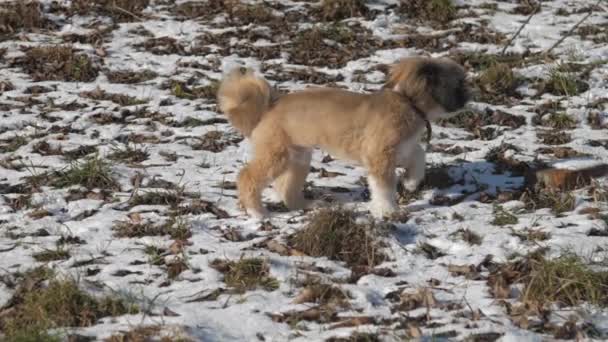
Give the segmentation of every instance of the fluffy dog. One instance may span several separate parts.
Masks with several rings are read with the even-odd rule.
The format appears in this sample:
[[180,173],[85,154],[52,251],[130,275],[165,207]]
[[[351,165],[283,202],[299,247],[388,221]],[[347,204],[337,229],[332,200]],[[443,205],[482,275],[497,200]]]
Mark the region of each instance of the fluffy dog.
[[280,96],[265,79],[255,76],[251,69],[239,68],[230,71],[223,80],[218,91],[219,110],[225,113],[233,126],[252,142],[255,157],[239,172],[237,185],[240,203],[251,217],[262,218],[268,214],[261,201],[262,192],[271,182],[289,210],[306,206],[302,191],[309,170],[313,148],[320,147],[335,156],[359,163],[367,169],[371,195],[370,210],[373,216],[379,218],[391,214],[396,208],[396,166],[408,169],[404,185],[408,191],[414,191],[423,179],[425,171],[425,152],[418,142],[426,126],[430,137],[430,121],[451,116],[465,106],[470,97],[463,68],[447,58],[408,57],[393,65],[386,83],[379,91],[366,94],[330,88],[309,89]]

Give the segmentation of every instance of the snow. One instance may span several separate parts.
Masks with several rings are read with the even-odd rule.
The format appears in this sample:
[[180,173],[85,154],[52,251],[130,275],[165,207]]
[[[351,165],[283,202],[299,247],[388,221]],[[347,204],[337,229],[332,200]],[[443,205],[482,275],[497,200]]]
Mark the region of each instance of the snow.
[[[428,314],[424,308],[394,314],[386,294],[401,288],[413,293],[435,279],[442,285],[432,291],[439,302],[467,303],[461,312],[480,309],[484,315],[477,321],[455,315],[456,311],[432,308],[430,314],[436,327],[421,327],[425,339],[432,340],[434,335],[455,330],[459,341],[475,333],[495,332],[501,334],[499,341],[543,341],[549,336],[519,328],[509,318],[503,306],[491,296],[485,280],[469,280],[449,273],[446,265],[478,265],[489,254],[499,263],[546,246],[553,257],[568,249],[584,254],[604,255],[608,237],[587,236],[587,232],[594,227],[606,228],[606,223],[578,212],[583,207],[596,207],[606,216],[608,204],[595,202],[582,189],[576,192],[578,201],[575,209],[557,217],[547,209],[525,211],[520,200],[500,204],[517,215],[519,223],[508,228],[492,225],[494,204],[480,202],[481,192],[492,195],[521,188],[524,177],[495,172],[495,165],[484,159],[490,149],[509,143],[521,149],[505,155],[528,163],[534,160],[541,146],[532,121],[534,107],[555,97],[544,95],[536,99],[536,91],[527,85],[520,89],[523,98],[511,106],[475,103],[470,107],[499,109],[528,120],[522,128],[504,131],[496,140],[477,140],[463,128],[434,126],[432,143],[473,148],[457,155],[435,152],[427,153],[427,167],[444,165],[453,179],[462,181],[447,188],[424,190],[421,196],[400,208],[410,212],[407,222],[395,224],[395,230],[385,239],[390,260],[378,266],[395,271],[395,278],[368,274],[351,284],[339,281],[351,276],[347,265],[324,258],[284,256],[253,246],[269,237],[284,238],[307,224],[304,212],[273,213],[272,222],[277,228],[269,232],[257,230],[261,223],[246,216],[238,206],[235,190],[218,188],[223,181],[234,181],[241,166],[250,158],[251,148],[246,140],[217,153],[192,149],[189,143],[209,131],[233,132],[228,124],[192,127],[177,127],[144,119],[101,126],[90,119],[93,114],[124,110],[118,104],[81,98],[78,94],[98,88],[147,100],[147,110],[167,114],[174,123],[192,117],[202,120],[223,117],[211,101],[179,99],[159,87],[166,80],[195,80],[195,86],[206,86],[237,65],[252,67],[261,75],[264,62],[252,57],[209,55],[156,55],[134,46],[148,39],[131,32],[141,26],[157,37],[171,37],[191,48],[200,33],[218,34],[236,29],[221,20],[178,20],[152,4],[145,13],[153,17],[145,22],[121,23],[101,48],[82,43],[74,46],[93,56],[98,48],[105,50],[103,70],[155,71],[160,77],[134,85],[110,83],[102,71],[96,80],[89,83],[49,81],[35,83],[26,72],[8,64],[23,54],[21,47],[61,42],[63,34],[88,34],[94,17],[73,17],[56,32],[24,33],[26,40],[15,36],[0,43],[8,51],[0,61],[0,81],[10,81],[16,89],[0,93],[0,104],[13,108],[1,113],[0,139],[10,140],[17,136],[27,137],[27,144],[12,152],[0,153],[0,159],[17,158],[13,170],[0,165],[0,183],[10,185],[22,184],[25,177],[66,167],[70,163],[59,156],[45,156],[32,152],[34,143],[45,140],[68,151],[83,145],[96,146],[105,159],[120,136],[136,133],[159,138],[161,142],[137,144],[147,149],[150,157],[138,165],[119,163],[111,168],[122,189],[112,193],[112,202],[96,199],[66,200],[67,190],[45,187],[31,197],[31,206],[49,211],[52,215],[37,219],[28,215],[34,208],[11,209],[7,200],[18,195],[5,193],[0,198],[0,263],[0,274],[21,271],[43,264],[32,259],[33,252],[54,248],[59,236],[78,236],[87,243],[68,246],[72,257],[47,264],[65,274],[80,274],[86,284],[97,284],[99,291],[121,291],[135,294],[140,302],[153,301],[153,316],[140,314],[105,319],[92,326],[73,330],[100,339],[142,323],[184,326],[195,341],[255,341],[262,335],[266,341],[321,341],[334,336],[348,337],[354,332],[379,332],[383,340],[396,340],[403,329],[390,325],[365,325],[349,328],[329,329],[330,324],[303,321],[295,330],[286,323],[274,322],[268,314],[306,309],[311,305],[291,303],[300,290],[292,283],[301,276],[305,264],[327,268],[329,272],[315,274],[352,293],[351,310],[338,313],[342,316],[371,316],[381,319]],[[173,241],[168,237],[116,238],[111,227],[134,212],[156,224],[167,220],[167,205],[125,207],[133,191],[152,191],[138,188],[130,181],[138,174],[146,177],[146,182],[154,178],[170,181],[225,210],[231,217],[219,220],[213,214],[187,215],[193,231],[184,255],[190,268],[168,283],[165,269],[146,262],[145,246],[169,247]],[[590,90],[561,102],[568,114],[576,117],[580,125],[569,131],[573,141],[563,145],[590,156],[558,160],[543,155],[554,167],[572,169],[591,166],[608,161],[608,148],[588,146],[589,140],[608,140],[607,129],[591,129],[585,120],[589,114],[587,103],[606,98],[608,65],[599,63],[587,80]],[[187,302],[195,294],[225,287],[220,274],[208,265],[215,258],[235,260],[242,256],[266,258],[271,265],[270,273],[281,285],[276,291],[253,290],[241,295],[222,294],[216,301]],[[535,15],[508,51],[545,51],[586,13],[556,16],[554,10],[580,8],[597,1],[543,1],[543,12]],[[322,162],[325,152],[316,151],[311,166],[345,174],[334,178],[321,178],[317,172],[309,175],[316,191],[344,202],[365,216],[364,188],[357,182],[366,171],[345,161]],[[380,64],[390,64],[405,56],[429,53],[414,46],[374,51],[369,57],[350,61],[340,69],[314,67],[317,72],[345,77],[339,84],[358,91],[379,87],[385,74],[371,68]],[[394,31],[401,25],[420,25],[404,19],[387,7],[399,1],[372,1],[369,7],[384,12],[372,20],[355,19],[381,39],[402,37]],[[489,19],[488,27],[511,37],[527,16],[507,13],[514,7],[513,3],[474,0],[458,2],[475,8],[482,3],[498,3],[499,10],[465,20]],[[585,63],[608,59],[608,46],[572,36],[554,51],[561,60],[568,60],[573,52]],[[57,88],[35,98],[43,103],[52,98],[55,104],[86,103],[86,109],[48,111],[41,105],[26,104],[19,99],[32,84]],[[576,309],[581,321],[591,323],[608,336],[608,312],[591,305],[582,305]],[[514,70],[529,79],[546,78],[552,64],[539,63]],[[545,241],[522,242],[510,229],[524,232],[533,227],[551,234]],[[245,235],[254,234],[256,238],[239,242],[227,241],[221,234],[229,226]],[[458,48],[465,51],[500,51],[502,46],[460,42]],[[415,250],[424,242],[436,247],[446,255],[432,260]],[[463,228],[482,236],[481,245],[471,245],[455,236]],[[464,199],[452,205],[432,205],[429,201],[439,195]],[[0,282],[0,307],[9,301],[14,290]],[[585,24],[607,25],[606,11],[593,14]],[[303,89],[307,85],[295,80],[272,84],[291,90]],[[353,82],[353,71],[365,70],[368,84]],[[52,125],[71,126],[73,131],[65,134],[48,132]],[[74,267],[75,262],[95,258],[101,260],[94,265]],[[119,277],[112,274],[124,269],[143,273]],[[203,68],[178,67],[179,62],[198,62]],[[100,273],[84,277],[87,267],[101,268]],[[162,152],[176,153],[177,161],[166,161]],[[331,193],[330,187],[346,187],[349,193]],[[607,126],[606,104],[601,111],[601,125]],[[266,202],[277,200],[270,189],[264,193]],[[40,117],[43,112],[59,119],[52,123]],[[272,46],[271,40],[257,40],[255,46]],[[165,306],[180,316],[162,316]],[[303,6],[303,2],[285,1],[287,7]],[[7,232],[27,234],[15,241]],[[44,228],[51,236],[31,235]],[[442,31],[420,26],[419,32]],[[172,105],[161,105],[164,99],[172,99]],[[315,198],[317,207],[329,205]],[[171,130],[173,135],[165,137],[160,132]],[[605,186],[608,182],[604,177],[597,182]],[[145,261],[143,265],[131,265],[135,261]],[[432,55],[446,55],[447,50]]]

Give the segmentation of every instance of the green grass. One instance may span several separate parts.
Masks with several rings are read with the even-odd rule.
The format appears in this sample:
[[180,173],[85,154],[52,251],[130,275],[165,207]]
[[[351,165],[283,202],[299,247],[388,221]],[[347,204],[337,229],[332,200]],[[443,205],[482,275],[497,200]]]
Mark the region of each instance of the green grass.
[[80,185],[90,189],[94,188],[109,189],[118,189],[120,184],[113,178],[110,164],[98,156],[94,157],[88,158],[81,162],[73,162],[65,169],[58,171],[51,175],[51,185],[59,188],[68,187],[74,185]]
[[50,334],[46,330],[64,327],[86,327],[96,324],[99,318],[110,316],[114,317],[126,314],[136,313],[140,310],[136,305],[127,303],[124,299],[108,296],[96,298],[80,289],[76,281],[70,278],[61,278],[48,269],[44,268],[38,268],[22,275],[20,283],[10,301],[12,314],[0,317],[0,324],[9,341],[55,341],[60,340],[58,336]]
[[519,222],[518,217],[506,210],[501,206],[495,206],[494,209],[494,218],[491,224],[499,226],[512,225],[516,224]]
[[107,157],[112,160],[118,161],[122,161],[136,163],[140,163],[148,159],[149,153],[145,147],[138,148],[137,146],[131,146],[127,144],[122,148],[115,147],[111,153]]

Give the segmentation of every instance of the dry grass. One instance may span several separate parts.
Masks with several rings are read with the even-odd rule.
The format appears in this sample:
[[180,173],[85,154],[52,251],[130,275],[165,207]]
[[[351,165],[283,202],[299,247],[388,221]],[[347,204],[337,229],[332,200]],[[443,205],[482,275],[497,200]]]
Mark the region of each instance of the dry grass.
[[362,224],[356,222],[356,216],[354,212],[338,208],[329,208],[320,210],[311,214],[308,224],[290,238],[290,244],[297,250],[314,257],[326,257],[332,260],[344,261],[350,266],[367,266],[372,267],[384,261],[387,257],[381,252],[382,244],[379,239],[381,228],[375,223]]
[[88,98],[99,101],[110,101],[120,105],[121,106],[131,106],[143,104],[147,103],[149,101],[146,99],[140,99],[127,95],[123,94],[109,93],[104,90],[100,88],[96,88],[95,90],[82,92],[81,91],[80,96]]
[[130,304],[119,298],[114,298],[110,296],[99,298],[94,297],[81,290],[73,279],[57,277],[51,270],[40,268],[24,274],[12,297],[2,310],[10,310],[10,314],[0,314],[0,328],[11,341],[35,341],[46,340],[50,336],[52,341],[59,337],[49,335],[46,330],[59,327],[86,327],[95,324],[100,317],[115,316],[139,312],[137,305]]
[[106,72],[106,76],[111,83],[130,84],[135,84],[145,82],[153,79],[157,77],[157,73],[151,70],[145,70],[137,72],[128,70],[117,70],[115,71],[110,71]]
[[185,335],[181,328],[175,327],[170,327],[158,325],[148,325],[144,326],[138,326],[128,331],[116,333],[103,341],[106,342],[143,342],[159,340],[161,342],[189,342],[193,341]]
[[0,34],[12,33],[20,29],[25,29],[30,30],[36,28],[44,28],[47,23],[40,10],[40,4],[38,1],[18,0],[0,4]]
[[115,237],[119,237],[136,238],[148,236],[158,236],[169,235],[172,239],[179,240],[186,240],[193,235],[192,234],[190,224],[188,221],[180,217],[172,217],[163,224],[153,224],[149,222],[120,221],[116,222],[112,228]]
[[145,147],[141,147],[133,146],[126,144],[123,148],[115,147],[114,146],[113,151],[106,157],[112,160],[119,161],[135,163],[140,163],[148,159],[149,153]]
[[524,202],[528,210],[535,210],[543,208],[550,208],[553,213],[557,215],[574,210],[576,202],[573,194],[569,192],[562,192],[555,190],[541,188],[541,189],[528,190],[523,193],[520,199]]
[[142,11],[148,6],[150,0],[76,0],[72,2],[71,9],[72,12],[82,15],[91,15],[91,11],[97,11],[102,14],[112,17],[115,21],[122,22],[135,21],[139,20],[142,15]]
[[427,21],[434,24],[445,25],[456,17],[457,10],[451,0],[402,0],[399,9],[401,13],[405,14],[410,18]]
[[323,0],[316,12],[316,16],[320,19],[327,21],[337,21],[353,17],[366,16],[369,12],[363,0]]
[[265,260],[258,258],[242,258],[237,261],[230,261],[217,259],[213,260],[210,266],[224,274],[224,282],[238,293],[243,293],[249,290],[253,290],[259,288],[269,291],[275,291],[279,286],[278,280],[270,276],[270,269],[269,265]]
[[38,262],[48,262],[52,261],[70,259],[70,252],[62,246],[59,246],[55,249],[47,249],[32,255],[34,259]]
[[487,102],[494,103],[499,101],[506,96],[513,96],[517,95],[515,91],[520,84],[520,80],[513,72],[510,66],[505,63],[491,63],[489,67],[482,72],[480,76],[476,79],[476,83],[481,91],[481,100]]
[[25,57],[16,62],[16,66],[22,67],[36,82],[44,81],[91,82],[98,76],[98,68],[87,55],[78,53],[71,45],[50,45],[32,48],[26,51]]
[[581,257],[571,253],[567,253],[554,259],[548,259],[540,252],[536,252],[517,260],[501,265],[491,272],[489,279],[489,284],[494,295],[499,298],[507,298],[511,292],[509,290],[512,284],[520,283],[524,285],[519,300],[535,307],[542,307],[552,303],[568,306],[574,306],[586,302],[604,307],[608,305],[608,272],[595,271],[585,264]]

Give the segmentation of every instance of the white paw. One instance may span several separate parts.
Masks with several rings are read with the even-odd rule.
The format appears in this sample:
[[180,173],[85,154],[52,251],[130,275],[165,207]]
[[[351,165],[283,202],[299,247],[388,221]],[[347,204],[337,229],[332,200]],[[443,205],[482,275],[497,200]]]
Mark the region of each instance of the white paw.
[[422,180],[412,179],[407,179],[403,181],[403,185],[405,189],[409,192],[415,192],[420,184]]
[[268,217],[270,215],[269,214],[268,210],[264,209],[259,210],[253,209],[247,209],[247,214],[248,212],[249,216],[255,219],[261,220]]
[[396,204],[387,202],[382,202],[376,201],[378,202],[371,201],[369,210],[373,217],[377,219],[381,219],[385,217],[391,216],[397,209],[397,208]]

